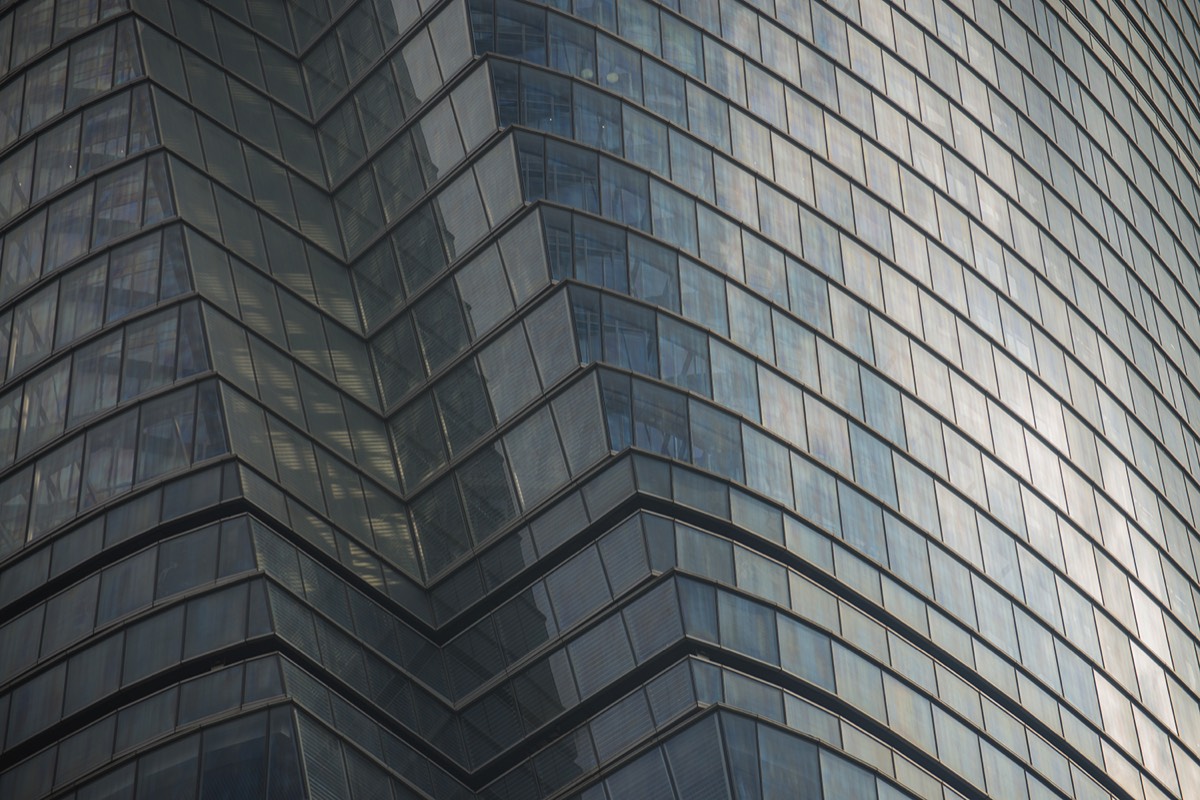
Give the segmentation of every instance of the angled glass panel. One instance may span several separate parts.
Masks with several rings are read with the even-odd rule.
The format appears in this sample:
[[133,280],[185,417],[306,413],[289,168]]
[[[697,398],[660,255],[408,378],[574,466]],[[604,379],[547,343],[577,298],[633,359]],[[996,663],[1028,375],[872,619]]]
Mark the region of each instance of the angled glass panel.
[[176,368],[176,346],[178,326],[178,314],[174,308],[164,312],[129,324],[126,335],[125,356],[122,370],[121,397],[126,400],[175,380]]
[[195,425],[195,392],[190,388],[157,399],[143,406],[139,423],[137,481],[143,481],[190,464]]
[[127,490],[132,485],[135,455],[137,451],[137,410],[132,410],[95,428],[88,432],[84,460],[82,494],[80,504],[81,509],[89,508]]
[[70,368],[70,359],[62,359],[55,364],[27,381],[22,416],[22,425],[18,448],[19,457],[46,443],[61,434],[66,417],[68,392],[75,393],[75,383],[67,380]]

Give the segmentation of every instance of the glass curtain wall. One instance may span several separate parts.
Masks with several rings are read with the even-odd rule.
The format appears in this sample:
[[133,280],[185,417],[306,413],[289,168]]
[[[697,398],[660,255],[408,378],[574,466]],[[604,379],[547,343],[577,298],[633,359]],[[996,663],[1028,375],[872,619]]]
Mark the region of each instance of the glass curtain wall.
[[1186,2],[1063,5],[1037,0],[10,0],[0,3],[0,797],[631,798],[1200,798],[1200,421],[1200,201],[1200,21]]

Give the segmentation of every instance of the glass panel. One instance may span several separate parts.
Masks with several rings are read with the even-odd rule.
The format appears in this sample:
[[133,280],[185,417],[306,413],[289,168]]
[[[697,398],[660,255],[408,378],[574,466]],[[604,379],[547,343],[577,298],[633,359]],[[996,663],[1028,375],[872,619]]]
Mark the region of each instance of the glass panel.
[[513,307],[511,295],[497,249],[491,246],[456,274],[456,280],[462,300],[462,306],[467,316],[469,336],[475,338],[491,330]]
[[705,404],[689,399],[689,412],[693,463],[697,466],[710,470],[738,482],[744,482],[743,455],[740,424],[736,419]]
[[425,376],[417,343],[411,320],[408,316],[404,316],[384,330],[372,344],[372,352],[386,403],[392,404],[401,399],[421,381]]
[[133,323],[128,327],[121,394],[122,399],[128,399],[173,381],[176,370],[176,355],[177,313],[174,308],[167,311]]
[[404,295],[401,286],[398,266],[389,240],[385,239],[372,248],[353,265],[352,274],[363,317],[368,329],[373,330],[403,301]]
[[820,755],[822,783],[827,797],[852,797],[873,800],[877,797],[876,782],[873,776],[865,769],[840,758],[825,750],[821,750]]
[[655,323],[655,314],[650,309],[607,295],[602,304],[603,322],[604,361],[654,377],[658,375],[658,356],[657,349],[658,339]]
[[546,146],[546,199],[598,214],[600,209],[598,171],[598,164],[594,153],[556,141],[547,141]]
[[436,372],[467,346],[467,330],[462,318],[462,306],[450,281],[439,284],[414,307],[413,316],[425,355],[426,366],[431,373]]
[[67,405],[69,359],[63,359],[54,365],[30,379],[26,385],[24,406],[22,414],[22,427],[18,450],[19,457],[29,452],[56,437],[62,432]]
[[452,456],[461,453],[471,444],[492,428],[493,422],[484,385],[474,362],[468,362],[452,373],[436,387],[435,394],[441,413],[443,426]]
[[521,73],[521,92],[520,119],[526,124],[539,130],[570,138],[572,129],[571,82],[560,76],[550,74],[537,70],[523,69]]
[[184,641],[184,658],[189,658],[241,640],[246,634],[247,584],[243,583],[187,602],[187,626]]
[[48,273],[84,254],[89,248],[93,193],[92,186],[87,186],[54,203],[49,212],[44,270]]
[[99,575],[94,575],[48,600],[46,608],[46,622],[41,644],[41,652],[43,656],[56,652],[72,642],[91,632],[94,624],[95,606],[99,580]]
[[676,459],[685,461],[689,460],[690,448],[688,433],[686,398],[678,393],[641,381],[634,381],[633,392],[633,408],[635,443],[638,447]]
[[106,100],[84,111],[82,119],[82,138],[79,176],[84,176],[107,164],[125,158],[128,143],[130,95],[126,92]]
[[758,740],[764,797],[821,798],[820,770],[818,760],[820,751],[816,746],[770,726],[759,724],[758,729]]
[[543,407],[533,416],[523,422],[505,437],[505,446],[509,456],[509,463],[514,467],[514,477],[523,508],[529,510],[566,481],[568,476],[566,466],[549,410]]
[[398,91],[390,72],[384,68],[365,79],[355,95],[368,148],[373,149],[378,147],[386,136],[395,130],[403,120],[403,112]]
[[[41,273],[46,215],[44,211],[27,220],[8,232],[5,238],[0,266],[0,300],[6,300],[18,291],[33,282]],[[11,180],[26,188],[30,185],[29,176],[5,174],[4,164],[0,162],[0,192],[4,192],[5,180]],[[4,218],[2,198],[0,193],[0,220]],[[27,148],[31,154],[33,148]]]
[[459,258],[488,231],[488,225],[479,191],[472,172],[467,171],[439,194],[435,201],[444,230],[444,237],[451,260]]
[[601,174],[603,213],[607,216],[649,233],[651,229],[650,207],[648,178],[644,173],[609,159],[601,159]]
[[110,286],[106,319],[111,322],[156,302],[158,293],[160,246],[160,237],[157,233],[119,247],[112,252],[110,263]]
[[106,91],[112,87],[114,60],[115,26],[111,26],[73,44],[70,49],[70,63],[66,99],[66,108],[73,108],[81,103]]
[[401,223],[393,237],[401,267],[401,273],[407,291],[410,295],[422,287],[431,277],[442,269],[446,263],[446,257],[432,205],[425,204]]
[[414,129],[414,137],[418,153],[422,159],[422,167],[431,184],[443,178],[464,158],[464,150],[450,100],[446,98],[427,112]]
[[779,663],[779,655],[774,612],[765,606],[722,590],[718,595],[718,607],[722,645],[771,663]]
[[155,615],[131,627],[126,636],[126,655],[124,663],[123,684],[127,684],[158,671],[178,661],[181,653],[183,629],[183,606],[178,606],[167,611]]
[[78,159],[80,123],[79,117],[76,116],[39,137],[36,163],[37,167],[35,179],[33,196],[35,200],[43,198],[73,181],[76,176],[76,163]]
[[185,466],[190,462],[195,421],[195,391],[189,389],[158,398],[142,407],[138,445],[139,454],[136,480],[140,482]]
[[20,372],[49,354],[52,348],[56,306],[56,285],[51,284],[20,304],[13,313],[12,352],[11,369],[14,374]]
[[412,512],[423,546],[422,552],[430,575],[436,574],[467,548],[466,528],[454,481],[445,479],[435,484],[412,503]]
[[575,384],[552,401],[553,412],[566,454],[569,468],[573,475],[578,475],[607,452],[602,416],[602,411],[594,377]]
[[70,383],[71,401],[70,424],[74,424],[99,410],[116,405],[120,368],[122,341],[121,331],[116,331],[87,345],[76,352]]
[[96,624],[100,625],[148,605],[153,600],[153,578],[157,553],[156,548],[151,548],[106,569],[102,573]]
[[170,540],[161,545],[159,554],[156,597],[161,599],[211,581],[215,578],[217,545],[217,530],[214,525]]
[[415,152],[411,136],[406,132],[395,139],[373,159],[375,174],[383,201],[383,210],[389,223],[397,221],[404,210],[423,193],[425,186],[419,161]]
[[576,217],[575,222],[574,249],[573,254],[575,276],[585,282],[627,293],[628,277],[626,263],[626,236],[623,230],[595,222],[583,217]]
[[17,442],[21,416],[22,392],[19,387],[0,397],[0,466],[8,466],[15,459],[15,447]]
[[30,466],[0,482],[0,553],[8,554],[18,548],[25,540],[27,533],[26,523],[30,496],[30,485],[32,470]]
[[262,797],[266,788],[265,779],[267,732],[267,713],[261,713],[232,721],[205,731],[203,735],[203,770],[201,776],[200,797],[204,800],[221,798]]
[[54,42],[59,42],[85,29],[91,24],[96,23],[99,4],[99,0],[60,0],[55,20],[54,31]]
[[144,160],[102,176],[97,183],[93,237],[93,246],[97,247],[136,230],[141,225],[141,212],[145,165]]
[[[32,176],[34,153],[34,144],[31,142],[22,148],[0,160],[0,223],[6,223],[28,207],[32,185]],[[7,268],[0,275],[0,298],[7,298],[12,294],[16,286],[22,285],[20,280],[23,276],[11,273]]]
[[[17,79],[10,82],[0,90],[0,147],[5,148],[15,140],[20,132],[20,122],[24,83],[23,79]],[[0,17],[0,42],[4,42],[7,32],[5,23],[11,22],[11,16]],[[0,75],[4,72],[7,65],[4,59],[0,57]]]
[[568,650],[582,697],[587,697],[619,676],[634,668],[634,662],[627,635],[619,617],[610,617],[588,631],[569,645]]
[[538,381],[522,326],[516,326],[505,333],[481,353],[480,360],[494,406],[501,421],[507,419],[512,413],[534,397],[538,391]]
[[[9,713],[8,744],[15,744],[42,730],[59,719],[63,698],[66,663],[61,663],[18,687],[12,692]],[[43,790],[35,791],[34,796],[43,795]]]
[[585,363],[604,359],[601,343],[601,329],[600,296],[598,292],[570,286],[569,295],[571,300],[576,332],[581,360]]
[[66,90],[68,51],[63,49],[48,59],[41,62],[29,70],[26,76],[26,86],[22,132],[28,132],[62,111]]
[[29,526],[31,535],[35,537],[70,519],[75,513],[78,500],[83,442],[83,438],[79,437],[69,444],[40,459],[34,472],[34,484]]
[[696,329],[660,314],[659,323],[659,350],[661,362],[661,377],[670,383],[706,396],[711,396],[708,350],[708,337]]
[[498,443],[493,443],[479,452],[458,471],[460,484],[473,541],[480,543],[515,517],[517,510],[516,495],[502,451]]
[[780,614],[778,618],[778,629],[783,668],[830,691],[834,691],[834,671],[831,647],[829,638],[800,623]]
[[680,290],[677,260],[674,252],[656,243],[638,236],[631,236],[629,242],[630,289],[633,295],[654,305],[664,307],[678,312],[680,308]]
[[51,44],[51,24],[54,14],[55,5],[53,0],[35,0],[21,5],[14,15],[13,29],[15,36],[10,64],[15,68],[21,65],[32,56]]
[[182,740],[171,743],[143,757],[139,763],[137,800],[156,800],[160,798],[174,796],[191,796],[195,793],[198,765],[199,734],[195,734]]
[[[725,740],[735,797],[751,800],[759,800],[762,796],[760,792],[761,773],[757,745],[757,726],[753,721],[740,716],[722,714],[720,718]],[[840,797],[860,799],[856,794],[836,794],[830,793],[829,798]]]
[[64,714],[70,714],[98,700],[119,688],[121,664],[123,653],[123,635],[116,634],[74,656],[69,661],[64,710]]
[[641,59],[635,50],[620,43],[616,40],[600,34],[597,41],[600,82],[603,86],[641,104],[642,100]]
[[793,492],[789,452],[784,446],[745,424],[742,435],[745,454],[747,485],[759,492],[777,500],[786,507],[793,506]]
[[414,490],[446,463],[447,458],[444,447],[439,421],[430,397],[426,394],[403,409],[391,422],[406,488]]
[[132,485],[135,454],[137,450],[137,411],[133,410],[92,430],[88,434],[84,462],[83,489],[81,508],[87,509],[127,490]]
[[[117,37],[114,68],[113,84],[118,86],[143,75],[133,28],[130,19],[126,18],[120,21],[117,26]],[[102,16],[106,17],[125,6],[125,0],[103,0],[106,8],[102,9]]]

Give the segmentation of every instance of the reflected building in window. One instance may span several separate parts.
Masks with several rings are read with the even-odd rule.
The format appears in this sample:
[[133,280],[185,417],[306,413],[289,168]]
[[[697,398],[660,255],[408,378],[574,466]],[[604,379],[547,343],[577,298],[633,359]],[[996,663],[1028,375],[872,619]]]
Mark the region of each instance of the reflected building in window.
[[700,798],[1200,798],[1200,445],[1200,281],[1197,15],[1177,1],[1071,5],[1003,0],[10,0],[0,3],[0,798]]

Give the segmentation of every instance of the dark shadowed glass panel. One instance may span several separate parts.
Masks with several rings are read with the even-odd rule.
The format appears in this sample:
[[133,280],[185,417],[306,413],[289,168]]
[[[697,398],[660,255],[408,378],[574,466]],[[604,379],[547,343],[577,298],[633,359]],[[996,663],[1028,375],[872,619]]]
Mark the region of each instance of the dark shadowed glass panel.
[[152,548],[106,569],[102,574],[97,615],[97,625],[102,625],[133,610],[148,606],[153,597],[153,577],[156,560],[156,549]]
[[441,368],[467,345],[468,340],[466,328],[461,313],[461,304],[451,282],[446,281],[441,283],[418,303],[414,310],[414,319],[428,370],[433,373]]
[[474,362],[468,362],[447,376],[437,387],[435,392],[451,454],[459,455],[471,444],[494,426],[483,381]]
[[473,541],[479,543],[497,531],[517,514],[517,503],[508,468],[499,445],[493,444],[481,450],[459,469],[459,479]]
[[103,317],[107,267],[107,259],[99,258],[67,273],[60,282],[60,290],[57,341],[59,345],[71,342],[77,338],[98,328]]
[[296,747],[296,731],[291,711],[285,707],[272,710],[269,723],[269,737],[270,751],[268,765],[268,797],[272,800],[285,800],[301,793],[303,784]]
[[877,797],[876,782],[873,776],[864,769],[823,749],[820,754],[821,773],[823,789],[826,797],[852,797],[870,800]]
[[725,767],[716,715],[711,715],[704,720],[692,726],[668,740],[664,749],[680,797],[702,800],[719,800],[730,797],[730,788]]
[[690,449],[688,431],[686,398],[678,393],[636,379],[633,384],[633,408],[635,443],[638,447],[685,461],[689,459]]
[[72,657],[68,665],[63,714],[69,715],[104,697],[119,687],[124,646],[122,634],[118,633],[103,640]]
[[139,482],[185,466],[190,463],[195,423],[195,392],[190,388],[155,400],[143,406],[140,420],[139,451],[137,478]]
[[261,713],[223,724],[204,732],[202,745],[203,753],[200,793],[201,798],[216,800],[247,800],[263,797],[266,781],[267,713]]
[[412,511],[418,534],[423,537],[425,563],[430,572],[438,572],[467,548],[467,537],[459,499],[454,481],[447,476],[412,502]]
[[[761,771],[758,752],[756,723],[742,716],[730,714],[721,714],[720,718],[731,774],[735,797],[755,799],[762,798],[761,787]],[[844,795],[851,798],[855,795]]]
[[182,646],[184,608],[177,606],[154,615],[130,628],[126,636],[126,654],[123,671],[123,683],[128,684],[174,663],[180,658]]
[[78,791],[75,797],[79,800],[117,800],[131,796],[134,789],[135,779],[136,762],[130,762],[100,778],[84,785]]
[[[763,796],[767,798],[776,797],[787,797],[799,800],[816,800],[822,797],[818,748],[813,744],[801,741],[796,737],[769,725],[758,724],[759,750],[761,762]],[[838,795],[826,794],[826,798]]]
[[156,750],[139,760],[138,769],[138,787],[137,800],[154,800],[165,797],[195,795],[196,789],[200,736],[196,734]]
[[160,545],[157,566],[157,581],[155,595],[159,599],[168,597],[214,579],[217,553],[217,529],[211,526],[169,540]]

